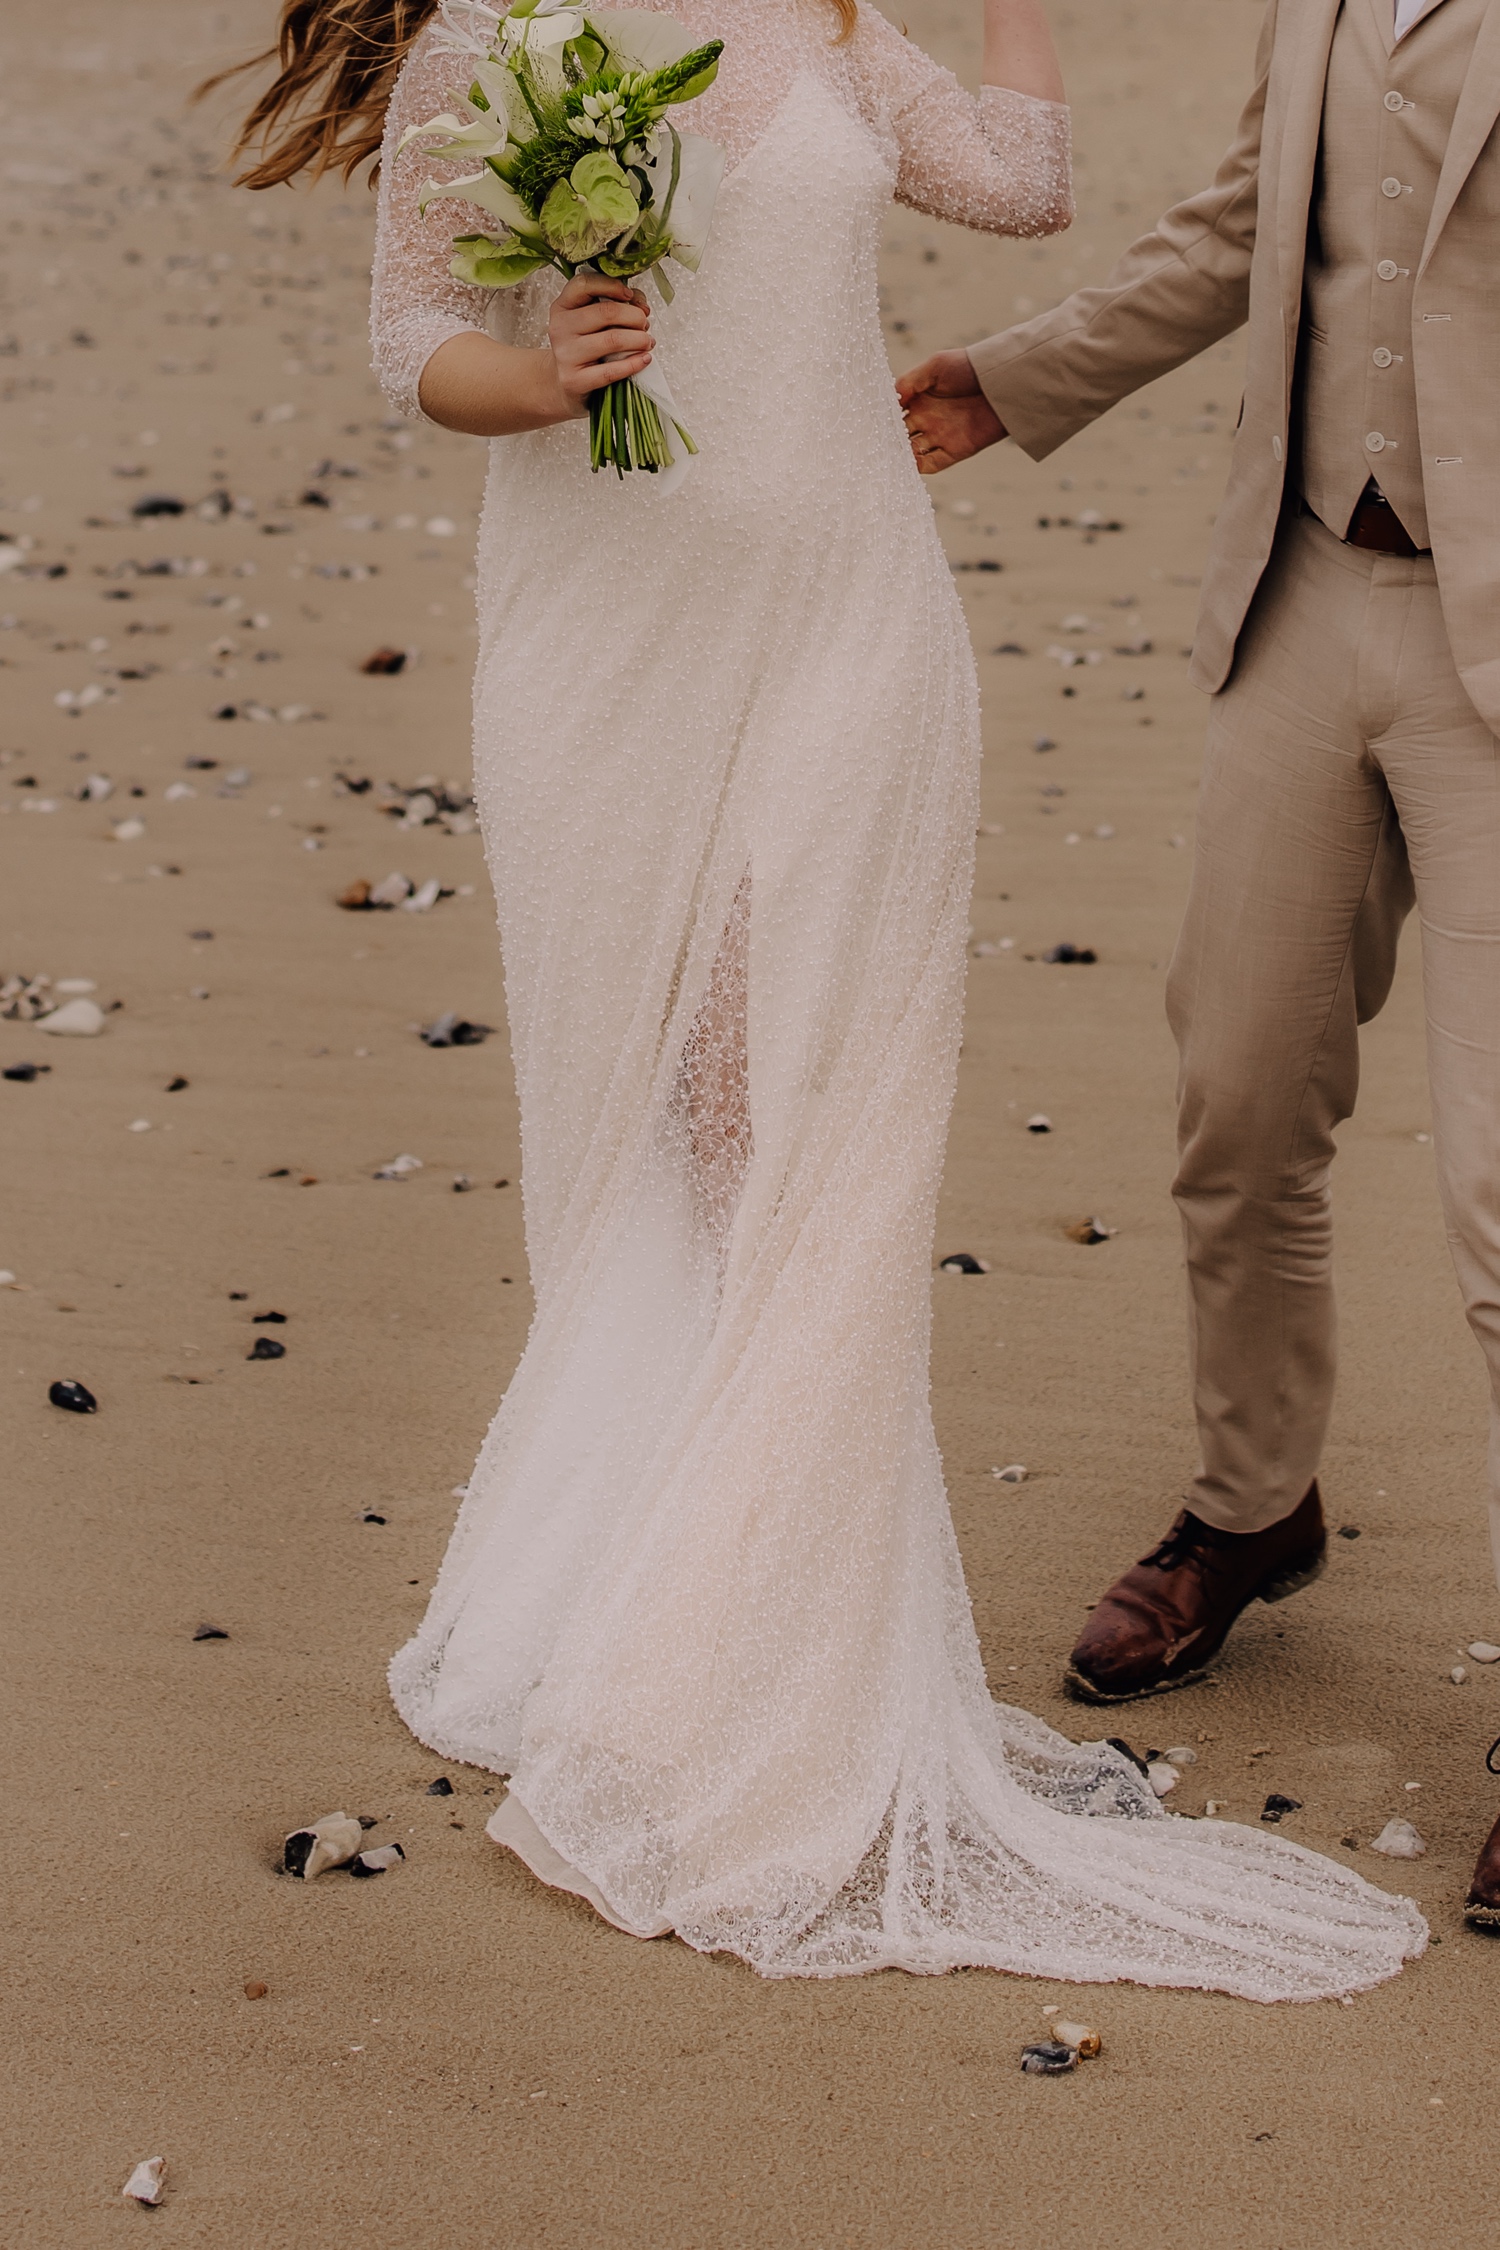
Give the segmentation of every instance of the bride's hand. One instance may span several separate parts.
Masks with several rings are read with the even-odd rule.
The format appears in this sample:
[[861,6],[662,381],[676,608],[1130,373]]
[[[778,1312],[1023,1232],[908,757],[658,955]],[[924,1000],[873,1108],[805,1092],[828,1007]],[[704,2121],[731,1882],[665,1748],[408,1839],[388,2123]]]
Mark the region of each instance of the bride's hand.
[[590,274],[574,276],[554,300],[549,320],[549,338],[555,378],[570,417],[584,414],[590,394],[610,383],[640,374],[650,363],[654,347],[646,296],[621,281]]
[[916,464],[922,475],[935,475],[1004,438],[1008,434],[982,391],[967,352],[961,349],[940,352],[898,378],[896,386]]

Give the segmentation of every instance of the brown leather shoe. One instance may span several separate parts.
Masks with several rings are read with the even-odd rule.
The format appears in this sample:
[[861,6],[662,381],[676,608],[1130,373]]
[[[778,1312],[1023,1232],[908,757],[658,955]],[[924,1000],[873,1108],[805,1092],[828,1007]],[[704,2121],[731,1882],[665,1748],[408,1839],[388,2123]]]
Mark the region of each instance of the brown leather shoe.
[[[1500,1819],[1497,1819],[1477,1861],[1465,1909],[1465,1920],[1470,1926],[1500,1932]],[[1500,1740],[1489,1751],[1487,1764],[1491,1772],[1499,1772]]]
[[1327,1536],[1316,1480],[1292,1515],[1259,1533],[1228,1533],[1209,1526],[1184,1508],[1162,1542],[1111,1587],[1098,1604],[1071,1657],[1066,1679],[1071,1694],[1092,1703],[1122,1702],[1169,1691],[1201,1678],[1219,1652],[1235,1620],[1252,1600],[1277,1601],[1310,1584],[1326,1566]]

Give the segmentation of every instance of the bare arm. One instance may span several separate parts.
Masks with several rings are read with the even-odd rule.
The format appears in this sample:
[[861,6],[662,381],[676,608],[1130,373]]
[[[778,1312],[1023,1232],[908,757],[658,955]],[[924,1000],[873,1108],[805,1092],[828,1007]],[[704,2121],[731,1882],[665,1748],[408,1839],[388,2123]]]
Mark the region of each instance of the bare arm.
[[449,336],[432,354],[420,372],[419,399],[423,413],[446,428],[491,438],[543,428],[586,414],[588,395],[610,382],[638,374],[650,363],[653,348],[646,297],[622,282],[589,275],[570,280],[554,302],[549,319],[549,344],[538,349],[507,345],[473,329]]
[[1054,41],[1040,0],[985,0],[985,17],[982,80],[985,86],[996,86],[1053,103],[1064,103],[1066,96]]

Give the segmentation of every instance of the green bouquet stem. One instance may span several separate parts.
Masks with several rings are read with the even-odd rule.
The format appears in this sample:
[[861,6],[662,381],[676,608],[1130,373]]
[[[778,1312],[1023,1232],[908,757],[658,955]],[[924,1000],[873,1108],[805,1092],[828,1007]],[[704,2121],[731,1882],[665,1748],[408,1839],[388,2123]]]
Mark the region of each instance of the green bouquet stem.
[[[589,404],[591,470],[595,473],[611,465],[620,477],[634,469],[654,473],[671,465],[672,456],[658,407],[631,379],[614,382],[591,394]],[[689,455],[698,450],[680,423],[672,426]]]

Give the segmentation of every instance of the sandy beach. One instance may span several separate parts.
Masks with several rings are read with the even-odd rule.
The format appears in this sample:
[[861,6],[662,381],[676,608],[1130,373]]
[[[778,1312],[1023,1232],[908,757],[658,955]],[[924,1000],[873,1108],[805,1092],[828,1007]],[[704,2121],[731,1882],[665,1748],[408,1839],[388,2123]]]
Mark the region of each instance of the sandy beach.
[[[484,1840],[497,1783],[417,1746],[386,1700],[384,1663],[420,1617],[473,1456],[523,1342],[530,1310],[494,911],[466,793],[478,443],[394,420],[367,370],[368,193],[233,191],[222,168],[230,101],[188,110],[189,87],[270,28],[268,6],[66,0],[6,21],[0,154],[8,248],[0,309],[0,976],[87,983],[105,1028],[83,1039],[0,1016],[1,1113],[0,1342],[6,1681],[3,2243],[88,2250],[139,2229],[195,2250],[364,2242],[391,2250],[1019,2250],[1044,2243],[1341,2250],[1494,2237],[1497,1948],[1460,1921],[1470,1862],[1497,1806],[1483,1752],[1500,1730],[1500,1670],[1463,1653],[1500,1632],[1484,1519],[1485,1375],[1462,1318],[1434,1190],[1415,929],[1386,1012],[1366,1033],[1363,1093],[1337,1171],[1345,1371],[1324,1476],[1335,1553],[1317,1588],[1245,1618],[1209,1683],[1101,1721],[1063,1698],[1060,1673],[1087,1602],[1162,1529],[1192,1468],[1162,978],[1186,888],[1205,702],[1185,681],[1196,591],[1240,397],[1237,342],[1150,388],[1040,468],[1006,447],[940,481],[932,495],[980,655],[987,749],[965,1047],[937,1246],[991,1270],[935,1280],[937,1424],[991,1685],[1071,1734],[1195,1748],[1173,1806],[1254,1822],[1271,1791],[1302,1801],[1281,1831],[1420,1901],[1436,1942],[1402,1978],[1353,2004],[1270,2008],[1196,1994],[1054,1987],[986,1974],[766,1985],[735,1962],[625,1938]],[[1212,171],[1248,83],[1256,0],[1058,1],[1079,162],[1078,223],[1046,244],[997,243],[895,211],[883,273],[893,367],[1052,304]],[[285,1832],[337,1806],[407,1855],[379,1881],[296,1883],[273,1872]],[[1018,2054],[1057,2003],[1102,2029],[1104,2053],[1065,2078],[1023,2078]],[[906,0],[911,34],[977,84],[978,5]],[[428,910],[344,911],[339,894],[399,872]],[[120,2200],[133,2165],[166,2155],[167,2199],[151,2214]],[[1390,1817],[1414,1821],[1427,1854],[1399,1864],[1368,1849]],[[493,1035],[442,1048],[417,1033],[450,1010]],[[59,1412],[48,1384],[87,1384],[98,1413]]]

